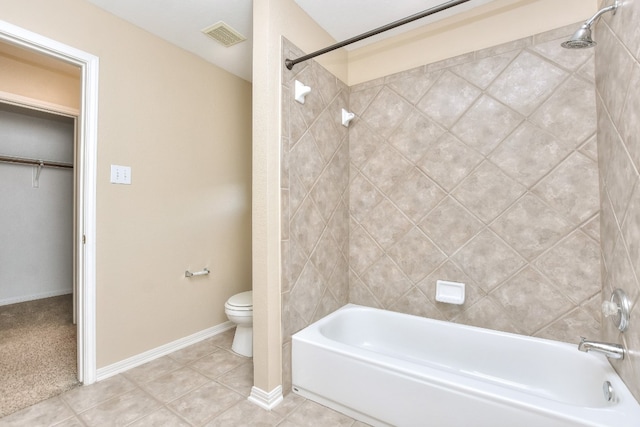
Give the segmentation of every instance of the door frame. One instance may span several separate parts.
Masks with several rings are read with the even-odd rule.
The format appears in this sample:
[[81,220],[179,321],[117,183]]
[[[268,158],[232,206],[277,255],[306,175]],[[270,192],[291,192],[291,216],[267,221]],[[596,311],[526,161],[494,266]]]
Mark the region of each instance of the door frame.
[[94,383],[97,377],[96,358],[96,192],[97,158],[98,89],[99,57],[14,25],[0,19],[0,40],[78,66],[81,70],[81,105],[78,118],[77,147],[78,153],[76,197],[76,207],[75,244],[78,249],[75,255],[77,286],[77,332],[78,380],[86,385]]

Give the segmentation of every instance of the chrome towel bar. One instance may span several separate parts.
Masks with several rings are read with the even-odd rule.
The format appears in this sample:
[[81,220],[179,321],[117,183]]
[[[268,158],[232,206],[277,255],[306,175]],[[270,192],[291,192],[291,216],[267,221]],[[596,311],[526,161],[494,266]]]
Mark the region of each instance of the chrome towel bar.
[[207,275],[211,272],[210,271],[208,268],[204,268],[202,271],[192,272],[191,272],[188,270],[185,271],[185,277],[190,278],[188,277],[198,276]]

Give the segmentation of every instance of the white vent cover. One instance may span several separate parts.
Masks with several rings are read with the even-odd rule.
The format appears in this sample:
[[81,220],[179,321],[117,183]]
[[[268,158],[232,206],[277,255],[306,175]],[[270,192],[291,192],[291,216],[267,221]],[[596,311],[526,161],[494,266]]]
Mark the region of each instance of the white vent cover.
[[220,21],[202,30],[202,32],[220,43],[224,46],[228,47],[246,40],[246,38],[237,31],[224,22]]

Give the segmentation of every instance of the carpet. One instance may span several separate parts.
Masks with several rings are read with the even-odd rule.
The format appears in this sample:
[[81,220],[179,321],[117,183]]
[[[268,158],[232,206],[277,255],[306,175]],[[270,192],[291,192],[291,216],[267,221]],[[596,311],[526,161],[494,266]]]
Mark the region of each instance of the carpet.
[[4,416],[59,394],[78,385],[76,358],[76,327],[72,322],[72,295],[59,296],[10,305],[0,306],[0,417]]

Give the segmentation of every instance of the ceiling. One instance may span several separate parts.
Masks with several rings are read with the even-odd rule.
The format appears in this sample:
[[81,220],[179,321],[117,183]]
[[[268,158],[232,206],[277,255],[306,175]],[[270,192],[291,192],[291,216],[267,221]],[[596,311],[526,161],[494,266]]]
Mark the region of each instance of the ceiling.
[[[140,27],[246,80],[251,81],[252,43],[252,0],[87,0],[95,5]],[[343,40],[446,2],[442,0],[295,0],[298,5],[338,41]],[[366,42],[360,42],[354,47],[360,47],[367,43],[379,40],[475,7],[492,0],[471,0],[466,3],[391,31]],[[224,21],[248,39],[243,42],[226,48],[200,31],[219,21]]]

